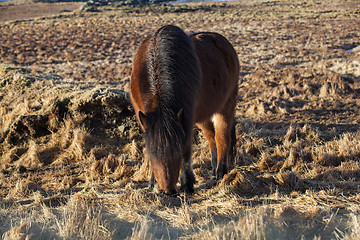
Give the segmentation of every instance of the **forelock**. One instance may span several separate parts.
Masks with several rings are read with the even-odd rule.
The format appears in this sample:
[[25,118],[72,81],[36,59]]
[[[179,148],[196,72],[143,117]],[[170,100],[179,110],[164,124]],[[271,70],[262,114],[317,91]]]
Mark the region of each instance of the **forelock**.
[[182,154],[182,148],[185,141],[185,134],[182,128],[176,119],[170,118],[156,118],[147,128],[145,133],[145,139],[147,152],[151,155],[159,159],[163,159],[172,158],[176,157]]

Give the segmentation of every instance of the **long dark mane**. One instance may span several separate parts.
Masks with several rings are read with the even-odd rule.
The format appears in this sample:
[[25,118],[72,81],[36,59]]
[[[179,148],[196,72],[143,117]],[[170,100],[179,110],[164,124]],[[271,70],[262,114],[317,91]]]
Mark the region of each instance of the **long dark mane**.
[[[151,96],[145,103],[145,108],[148,113],[148,124],[145,139],[149,153],[153,154],[159,158],[173,156],[180,153],[182,147],[185,142],[185,136],[191,132],[194,119],[194,110],[199,89],[201,77],[199,62],[195,52],[193,44],[189,37],[179,28],[174,26],[164,26],[154,33],[149,41],[147,59],[147,70]],[[178,116],[179,111],[183,111],[183,116]]]
[[177,121],[169,117],[165,117],[166,115],[161,116],[162,113],[158,111],[152,112],[147,115],[148,119],[148,126],[144,136],[147,148],[146,148],[148,153],[160,159],[170,158],[175,157],[181,154],[181,150],[185,142],[185,134],[180,125]]

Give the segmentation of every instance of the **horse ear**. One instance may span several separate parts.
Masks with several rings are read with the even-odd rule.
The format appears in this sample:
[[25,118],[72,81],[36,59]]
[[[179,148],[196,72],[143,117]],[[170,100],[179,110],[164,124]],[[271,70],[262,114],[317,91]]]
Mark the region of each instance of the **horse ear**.
[[138,114],[140,123],[142,126],[144,131],[146,128],[146,115],[142,112],[140,110]]
[[177,114],[177,118],[181,125],[183,126],[184,115],[184,111],[182,107]]

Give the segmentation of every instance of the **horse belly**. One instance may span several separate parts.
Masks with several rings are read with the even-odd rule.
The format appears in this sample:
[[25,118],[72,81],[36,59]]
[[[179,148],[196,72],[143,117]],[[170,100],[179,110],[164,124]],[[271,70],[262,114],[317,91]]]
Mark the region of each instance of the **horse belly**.
[[[201,90],[200,92],[198,102],[196,109],[196,113],[195,122],[202,122],[212,117],[214,113],[220,112],[224,107],[225,104],[231,93],[232,92],[230,86],[229,88],[213,89],[210,88],[208,92],[203,94]],[[209,81],[204,81],[205,83]]]

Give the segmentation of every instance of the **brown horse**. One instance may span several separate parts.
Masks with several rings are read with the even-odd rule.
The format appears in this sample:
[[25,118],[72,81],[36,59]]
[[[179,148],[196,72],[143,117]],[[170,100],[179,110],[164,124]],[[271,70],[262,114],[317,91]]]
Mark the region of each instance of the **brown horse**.
[[239,64],[237,55],[233,47],[222,35],[215,33],[196,33],[188,36],[180,28],[169,25],[161,28],[146,38],[141,44],[134,58],[130,86],[131,100],[138,120],[144,132],[146,150],[150,158],[152,173],[152,186],[155,178],[161,190],[168,194],[173,194],[177,191],[176,186],[181,168],[181,188],[186,191],[192,193],[195,180],[192,168],[191,154],[193,129],[194,123],[201,129],[209,143],[212,155],[213,175],[218,179],[228,172],[235,140],[234,119],[234,114],[238,88]]

